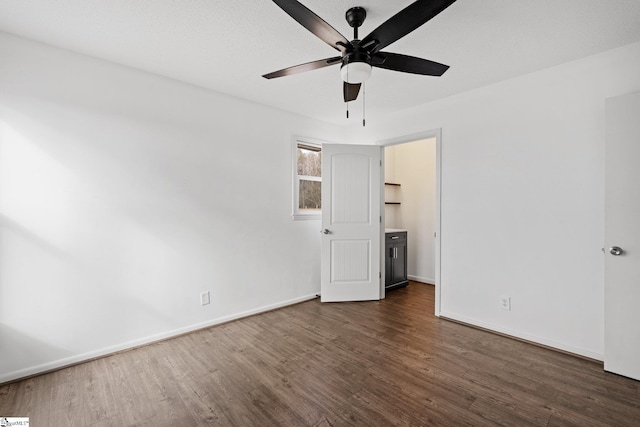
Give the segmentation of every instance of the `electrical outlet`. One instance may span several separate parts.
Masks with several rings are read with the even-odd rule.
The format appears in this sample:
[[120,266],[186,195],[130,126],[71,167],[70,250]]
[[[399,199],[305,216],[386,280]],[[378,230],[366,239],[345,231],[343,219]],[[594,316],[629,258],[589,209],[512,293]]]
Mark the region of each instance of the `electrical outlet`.
[[206,292],[201,292],[200,297],[200,302],[202,306],[210,304],[210,292],[208,291],[204,291]]
[[510,297],[502,296],[500,298],[500,308],[504,310],[510,311],[511,309],[511,304]]

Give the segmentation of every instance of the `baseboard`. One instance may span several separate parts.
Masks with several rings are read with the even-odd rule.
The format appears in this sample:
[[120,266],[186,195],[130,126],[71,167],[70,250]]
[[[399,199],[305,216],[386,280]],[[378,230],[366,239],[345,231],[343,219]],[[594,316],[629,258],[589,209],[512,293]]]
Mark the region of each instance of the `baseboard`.
[[433,279],[419,276],[407,275],[407,278],[410,280],[428,284],[435,285],[435,280]]
[[537,345],[591,360],[601,363],[604,359],[604,355],[587,350],[570,346],[560,343],[505,328],[500,327],[495,325],[477,321],[473,319],[466,318],[450,312],[441,311],[440,318],[449,320],[492,332]]
[[6,383],[12,382],[47,373],[121,352],[131,350],[136,348],[154,343],[220,324],[261,313],[296,304],[313,299],[317,297],[316,292],[314,294],[296,298],[278,303],[226,316],[153,335],[92,351],[19,370],[0,375],[0,386]]

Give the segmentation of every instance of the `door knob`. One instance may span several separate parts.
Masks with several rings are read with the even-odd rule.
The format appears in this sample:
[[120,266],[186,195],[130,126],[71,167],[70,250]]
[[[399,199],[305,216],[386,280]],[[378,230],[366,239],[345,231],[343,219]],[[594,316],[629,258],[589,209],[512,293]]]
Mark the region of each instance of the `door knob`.
[[325,234],[331,234],[331,231],[328,229],[324,229],[322,232]]
[[610,254],[615,256],[619,256],[623,254],[623,249],[617,246],[612,246],[609,250]]

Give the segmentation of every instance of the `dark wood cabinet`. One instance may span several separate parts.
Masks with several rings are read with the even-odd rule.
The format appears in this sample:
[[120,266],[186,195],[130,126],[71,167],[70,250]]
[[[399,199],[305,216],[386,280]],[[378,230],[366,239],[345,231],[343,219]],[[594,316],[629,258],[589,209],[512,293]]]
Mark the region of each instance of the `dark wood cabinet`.
[[407,274],[407,231],[385,232],[385,287],[387,290],[408,285]]

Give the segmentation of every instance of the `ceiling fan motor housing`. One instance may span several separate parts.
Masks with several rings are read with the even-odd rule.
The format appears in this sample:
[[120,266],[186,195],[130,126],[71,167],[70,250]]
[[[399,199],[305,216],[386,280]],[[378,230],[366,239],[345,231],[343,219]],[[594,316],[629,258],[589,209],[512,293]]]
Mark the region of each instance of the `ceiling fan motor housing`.
[[356,84],[361,83],[368,79],[371,74],[371,57],[369,53],[363,49],[359,49],[358,41],[354,40],[355,49],[353,51],[344,53],[342,59],[341,72],[342,80],[348,83]]
[[[346,66],[345,65],[357,62],[362,62],[370,64],[371,62],[371,57],[369,53],[364,49],[360,49],[358,45],[354,45],[357,47],[351,51],[344,51],[342,58],[342,67]],[[356,39],[354,42],[358,42]]]

